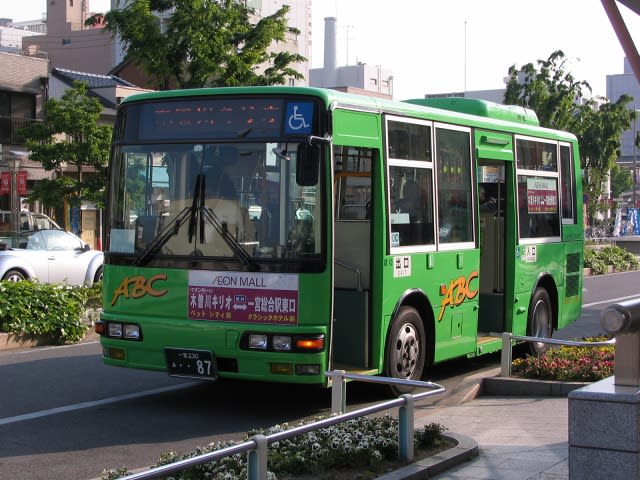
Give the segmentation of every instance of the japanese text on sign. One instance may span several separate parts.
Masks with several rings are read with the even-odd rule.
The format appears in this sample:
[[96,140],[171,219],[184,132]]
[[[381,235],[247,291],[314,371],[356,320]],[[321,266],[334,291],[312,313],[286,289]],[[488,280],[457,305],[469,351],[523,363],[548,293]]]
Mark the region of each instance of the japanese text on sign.
[[529,214],[536,214],[557,213],[558,209],[558,196],[555,179],[527,178],[527,202]]
[[246,273],[242,272],[216,272],[194,271],[189,274],[189,297],[188,314],[190,319],[281,324],[297,324],[298,288],[298,275]]

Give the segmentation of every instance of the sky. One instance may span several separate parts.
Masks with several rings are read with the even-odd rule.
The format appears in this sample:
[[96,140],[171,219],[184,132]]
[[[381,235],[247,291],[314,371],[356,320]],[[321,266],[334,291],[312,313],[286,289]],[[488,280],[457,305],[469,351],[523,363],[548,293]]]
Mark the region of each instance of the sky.
[[[555,50],[562,50],[567,58],[566,70],[572,73],[576,80],[587,80],[596,95],[606,96],[606,75],[623,73],[624,54],[600,0],[449,0],[313,0],[312,41],[311,66],[315,68],[323,67],[324,17],[337,17],[338,66],[362,62],[392,70],[394,78],[394,97],[398,99],[421,97],[426,93],[455,92],[502,88],[510,66],[520,67],[528,63],[547,59]],[[12,18],[16,21],[38,18],[46,9],[46,0],[0,0],[0,17]],[[618,5],[630,33],[640,50],[640,17],[622,5]],[[92,11],[106,11],[110,5],[110,0],[90,0]]]

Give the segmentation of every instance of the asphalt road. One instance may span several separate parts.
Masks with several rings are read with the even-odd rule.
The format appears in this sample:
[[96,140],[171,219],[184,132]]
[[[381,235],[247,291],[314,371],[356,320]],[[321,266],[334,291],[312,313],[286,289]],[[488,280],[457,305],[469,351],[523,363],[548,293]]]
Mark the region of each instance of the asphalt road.
[[[65,347],[49,347],[0,353],[0,480],[41,479],[89,479],[99,477],[103,469],[127,465],[130,469],[154,464],[160,454],[171,450],[185,452],[212,441],[230,439],[238,440],[249,430],[286,422],[294,425],[298,420],[330,412],[330,391],[300,386],[222,381],[217,383],[206,383],[170,378],[160,373],[120,369],[103,365],[100,356],[101,348],[97,341]],[[583,314],[577,322],[556,334],[557,338],[579,338],[602,333],[599,317],[601,309],[610,303],[640,296],[640,271],[586,278]],[[427,374],[430,379],[447,387],[447,395],[432,401],[442,405],[460,402],[479,381],[485,372],[499,366],[499,354],[473,359],[447,362],[431,369]],[[388,398],[384,387],[366,384],[349,384],[347,397],[350,410]]]

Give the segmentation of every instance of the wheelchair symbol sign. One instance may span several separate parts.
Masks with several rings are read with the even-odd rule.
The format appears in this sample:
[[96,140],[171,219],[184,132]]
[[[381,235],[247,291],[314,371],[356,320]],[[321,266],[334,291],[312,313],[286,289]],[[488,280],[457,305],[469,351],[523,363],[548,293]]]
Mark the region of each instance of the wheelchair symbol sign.
[[295,103],[287,103],[285,133],[288,134],[310,134],[312,130],[313,104],[310,102],[295,102]]

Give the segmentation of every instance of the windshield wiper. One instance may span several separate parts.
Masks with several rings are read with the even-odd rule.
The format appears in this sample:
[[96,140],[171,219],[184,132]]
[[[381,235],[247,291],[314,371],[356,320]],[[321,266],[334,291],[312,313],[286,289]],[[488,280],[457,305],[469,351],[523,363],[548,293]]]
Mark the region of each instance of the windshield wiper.
[[145,264],[151,256],[158,252],[169,240],[172,236],[177,235],[181,227],[188,218],[189,222],[188,239],[191,244],[195,232],[196,222],[199,204],[199,192],[204,192],[204,178],[200,173],[196,178],[194,193],[191,207],[185,207],[149,244],[136,260],[136,265],[141,266]]
[[260,266],[252,258],[237,239],[229,232],[226,222],[221,222],[214,212],[205,205],[205,182],[204,175],[200,174],[196,177],[195,189],[191,207],[185,207],[159,234],[145,249],[136,260],[136,266],[143,266],[149,258],[167,243],[170,238],[178,233],[182,225],[188,220],[188,240],[191,244],[197,230],[199,230],[199,244],[205,244],[205,221],[211,224],[219,235],[240,261],[249,271],[260,271]]
[[154,254],[167,243],[170,238],[178,233],[181,227],[188,218],[191,219],[193,209],[186,207],[154,238],[136,260],[136,266],[143,266],[148,260]]
[[258,263],[254,261],[238,240],[230,233],[226,222],[222,222],[217,216],[212,209],[207,207],[205,203],[205,181],[203,177],[199,185],[201,189],[200,194],[199,222],[200,235],[199,240],[202,245],[205,241],[205,220],[212,225],[219,235],[245,267],[250,271],[259,271],[260,267]]

